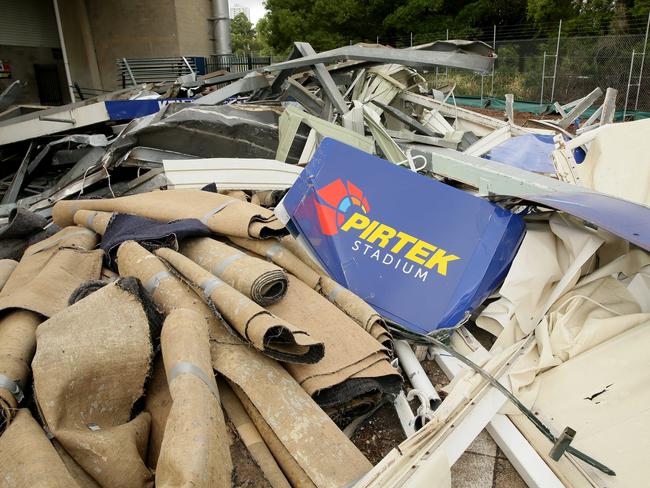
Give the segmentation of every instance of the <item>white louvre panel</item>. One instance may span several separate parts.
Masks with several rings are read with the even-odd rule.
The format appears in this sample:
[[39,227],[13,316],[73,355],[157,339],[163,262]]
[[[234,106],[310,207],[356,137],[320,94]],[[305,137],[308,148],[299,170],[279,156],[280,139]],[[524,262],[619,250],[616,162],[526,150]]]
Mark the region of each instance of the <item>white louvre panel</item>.
[[28,46],[33,47],[60,47],[55,14],[52,0],[0,0],[0,45]]

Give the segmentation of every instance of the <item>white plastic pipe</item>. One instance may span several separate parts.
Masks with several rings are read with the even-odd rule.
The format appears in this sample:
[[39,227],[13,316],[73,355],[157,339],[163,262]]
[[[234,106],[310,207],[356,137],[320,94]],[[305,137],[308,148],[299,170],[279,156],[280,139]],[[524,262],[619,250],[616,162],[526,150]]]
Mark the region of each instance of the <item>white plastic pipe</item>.
[[422,411],[418,408],[418,414],[416,417],[416,429],[422,427],[426,422],[426,413],[429,413],[436,409],[441,402],[440,398],[419,361],[417,359],[411,347],[407,341],[401,340],[397,340],[394,344],[395,352],[399,359],[399,363],[414,389],[419,393],[418,397],[424,397],[427,403]]

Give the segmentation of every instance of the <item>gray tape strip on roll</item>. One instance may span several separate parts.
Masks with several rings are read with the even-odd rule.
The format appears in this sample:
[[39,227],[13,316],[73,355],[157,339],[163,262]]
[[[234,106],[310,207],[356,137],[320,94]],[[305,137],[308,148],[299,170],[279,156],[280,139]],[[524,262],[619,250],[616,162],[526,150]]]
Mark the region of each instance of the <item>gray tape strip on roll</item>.
[[24,398],[24,394],[19,384],[15,381],[4,375],[0,375],[0,387],[7,390],[11,393],[19,404]]
[[337,284],[335,288],[329,293],[327,297],[329,301],[334,302],[338,293],[344,288],[339,284]]
[[198,378],[206,385],[217,400],[219,399],[218,390],[216,386],[216,382],[212,381],[210,377],[200,368],[192,363],[184,361],[179,361],[173,368],[169,376],[168,380],[170,384],[177,376],[184,374],[190,374]]
[[212,271],[212,274],[219,276],[224,272],[226,268],[236,261],[242,258],[245,255],[242,253],[234,254],[223,260],[218,264],[216,265]]
[[280,242],[276,242],[266,251],[265,255],[268,259],[272,259],[272,257],[283,249],[283,247],[281,243]]
[[203,282],[199,285],[203,290],[204,296],[209,297],[216,288],[224,284],[224,282],[218,278],[214,277],[216,278],[209,279]]
[[92,224],[94,219],[97,215],[97,212],[93,211],[95,212],[90,213],[87,218],[86,221],[86,226],[88,227],[92,227]]
[[174,276],[168,271],[162,271],[157,273],[148,280],[145,287],[148,293],[152,294],[162,281],[165,279]]
[[210,217],[211,217],[222,210],[229,205],[239,201],[240,200],[233,199],[227,201],[221,205],[215,208],[204,215],[200,220],[203,224],[207,225],[207,223]]

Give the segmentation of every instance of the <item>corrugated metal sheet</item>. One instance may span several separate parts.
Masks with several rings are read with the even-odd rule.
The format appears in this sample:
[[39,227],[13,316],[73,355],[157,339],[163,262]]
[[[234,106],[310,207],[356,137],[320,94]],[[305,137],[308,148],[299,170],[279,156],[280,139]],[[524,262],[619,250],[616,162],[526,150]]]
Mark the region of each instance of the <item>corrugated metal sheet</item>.
[[52,0],[0,0],[0,45],[7,45],[37,47],[60,47],[56,20]]

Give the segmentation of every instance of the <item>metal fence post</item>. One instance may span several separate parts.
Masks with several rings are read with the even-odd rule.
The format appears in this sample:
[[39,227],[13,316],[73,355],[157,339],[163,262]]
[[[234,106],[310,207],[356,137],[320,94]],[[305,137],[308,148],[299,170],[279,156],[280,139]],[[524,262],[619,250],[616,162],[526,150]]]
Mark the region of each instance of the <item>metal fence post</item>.
[[[494,60],[492,69],[491,78],[491,96],[494,96],[494,88],[495,68],[496,60]],[[493,28],[493,50],[496,55],[496,25],[494,25]]]
[[551,102],[555,101],[554,100],[554,94],[556,78],[557,74],[557,70],[559,55],[559,49],[561,33],[562,24],[562,20],[560,19],[559,23],[557,41],[554,67],[553,78],[551,97]]
[[414,33],[410,32],[410,47],[414,46],[413,45],[413,34]]
[[624,105],[623,114],[623,121],[625,121],[627,105],[628,103],[629,94],[633,69],[635,56],[636,54],[634,48],[632,51],[630,66],[628,81]]
[[541,80],[540,101],[540,109],[542,108],[543,104],[544,83],[545,75],[545,70],[546,56],[546,51],[544,51],[543,56],[543,60],[542,75]]
[[648,20],[646,26],[645,38],[644,43],[643,53],[641,59],[639,78],[639,81],[637,86],[637,90],[634,109],[636,117],[636,113],[638,106],[638,101],[640,92],[640,88],[642,81],[644,66],[645,57],[647,48],[648,36],[648,31],[650,27],[650,11],[648,15]]

